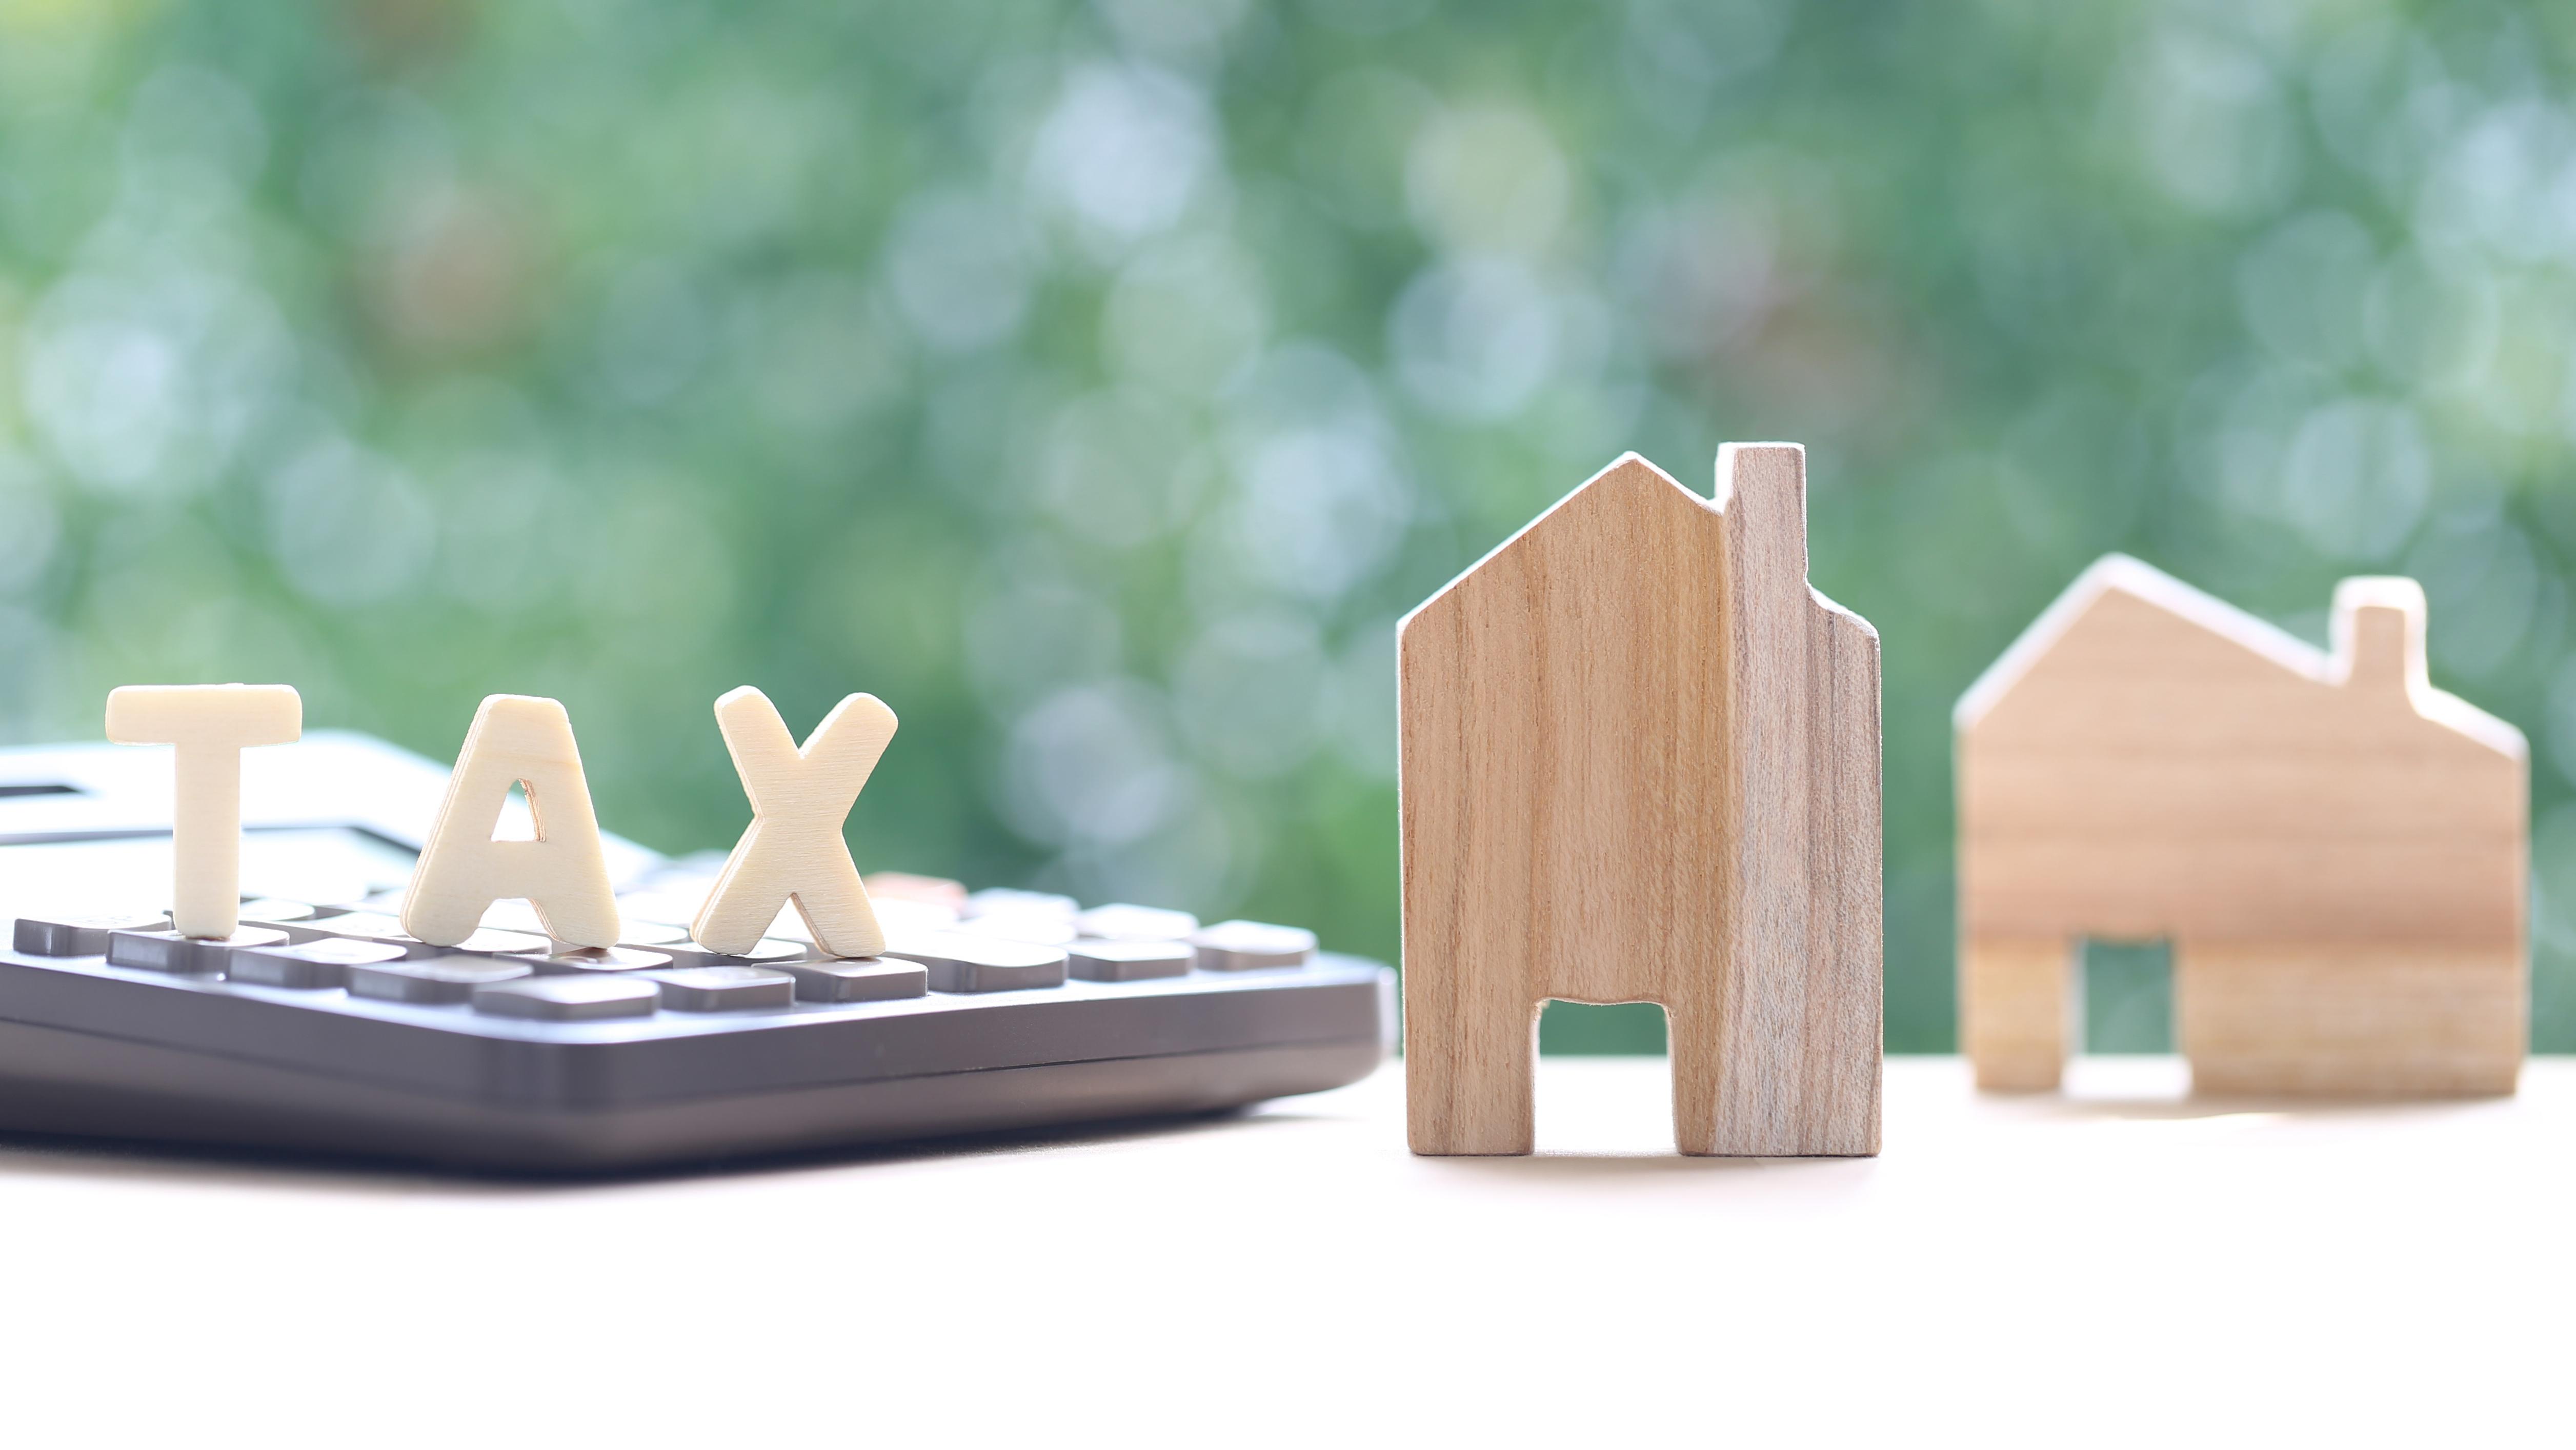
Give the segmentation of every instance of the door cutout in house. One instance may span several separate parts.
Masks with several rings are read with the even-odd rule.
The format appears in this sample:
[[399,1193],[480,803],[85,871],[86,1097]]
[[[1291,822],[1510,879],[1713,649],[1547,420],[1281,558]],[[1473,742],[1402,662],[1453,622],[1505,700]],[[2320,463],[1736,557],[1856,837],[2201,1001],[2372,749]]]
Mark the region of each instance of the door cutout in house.
[[[1540,1015],[1541,1052],[1561,1058],[1590,1055],[1590,1063],[1564,1063],[1535,1082],[1534,1141],[1539,1152],[1588,1156],[1648,1155],[1668,1159],[1674,1150],[1667,1011],[1656,1003],[1587,1004],[1549,999]],[[1626,1064],[1607,1060],[1615,1055],[1628,1057]]]
[[1649,1002],[1592,1004],[1549,999],[1544,1005],[1539,1027],[1539,1049],[1543,1055],[1660,1055],[1668,1052],[1666,1013],[1660,1005]]
[[2082,948],[2079,986],[2083,1032],[2080,1051],[2087,1055],[2168,1055],[2176,1051],[2172,955],[2169,941],[2123,942],[2087,940]]

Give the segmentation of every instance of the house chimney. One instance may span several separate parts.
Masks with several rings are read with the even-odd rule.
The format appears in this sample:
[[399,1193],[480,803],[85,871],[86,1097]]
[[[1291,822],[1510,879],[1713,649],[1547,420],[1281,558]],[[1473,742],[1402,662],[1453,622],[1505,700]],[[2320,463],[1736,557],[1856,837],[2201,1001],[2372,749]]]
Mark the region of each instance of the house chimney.
[[2374,695],[2404,696],[2429,684],[2426,661],[2426,602],[2419,583],[2404,577],[2356,577],[2340,581],[2333,596],[2332,631],[2335,683]]
[[1795,443],[1729,443],[1722,445],[1717,461],[1715,499],[1728,521],[1728,548],[1735,579],[1731,587],[1741,596],[1768,598],[1779,607],[1804,607],[1809,595],[1804,448]]

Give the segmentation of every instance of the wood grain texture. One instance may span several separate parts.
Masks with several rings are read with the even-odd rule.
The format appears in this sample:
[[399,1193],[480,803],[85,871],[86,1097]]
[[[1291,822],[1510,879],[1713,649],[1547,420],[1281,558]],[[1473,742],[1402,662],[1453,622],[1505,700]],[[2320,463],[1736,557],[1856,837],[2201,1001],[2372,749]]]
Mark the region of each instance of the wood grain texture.
[[241,750],[249,746],[290,743],[301,737],[301,697],[291,686],[238,684],[122,687],[112,690],[106,706],[105,735],[114,743],[174,745],[172,929],[191,938],[230,938],[238,923],[241,822]]
[[2083,937],[2174,941],[2179,1044],[2199,1072],[2235,1091],[2391,1092],[2508,1090],[2522,1055],[2526,966],[2527,748],[2518,732],[2428,683],[2423,594],[2407,579],[2349,579],[2335,592],[2332,652],[2320,651],[2132,559],[2111,556],[2090,569],[1961,700],[1957,716],[1964,1045],[1989,1086],[2053,1087],[2056,1075],[2019,1056],[2017,1024],[2044,1016],[2035,977],[1988,969],[2035,942],[2054,943],[2069,962]]
[[695,940],[717,953],[748,952],[790,901],[817,945],[834,957],[873,957],[885,948],[885,937],[843,835],[844,821],[898,727],[894,713],[872,694],[849,694],[827,715],[800,749],[766,694],[746,685],[725,694],[714,705],[719,727],[755,813],[693,922]]
[[[399,913],[405,931],[431,945],[456,946],[480,928],[485,911],[498,899],[527,899],[550,938],[581,947],[609,947],[619,943],[620,920],[601,846],[594,810],[568,714],[557,700],[495,694],[484,699],[470,728]],[[537,835],[533,840],[493,840],[493,833],[513,783],[523,786]]]
[[1877,1152],[1880,1021],[1880,819],[1877,643],[1869,626],[1807,586],[1802,451],[1793,445],[1731,445],[1719,458],[1719,498],[1700,498],[1633,454],[1605,469],[1412,613],[1399,645],[1406,1051],[1411,1145],[1423,1154],[1530,1152],[1535,1019],[1545,1000],[1660,1002],[1671,1019],[1676,1143],[1693,1154],[1864,1154]]

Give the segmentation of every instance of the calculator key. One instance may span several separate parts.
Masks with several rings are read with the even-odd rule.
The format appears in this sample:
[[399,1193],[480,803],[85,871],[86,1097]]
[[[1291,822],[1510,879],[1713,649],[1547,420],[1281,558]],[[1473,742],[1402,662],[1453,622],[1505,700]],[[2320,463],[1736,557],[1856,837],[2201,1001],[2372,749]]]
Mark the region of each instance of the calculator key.
[[882,955],[920,963],[926,970],[929,989],[947,993],[972,993],[1062,986],[1067,976],[1064,949],[959,933],[940,933],[910,938],[888,946]]
[[962,883],[952,880],[903,872],[886,871],[869,874],[863,878],[863,884],[873,903],[882,904],[895,901],[905,901],[944,909],[952,920],[962,909],[969,893]]
[[315,927],[324,934],[397,944],[415,959],[451,954],[505,954],[544,953],[551,947],[547,939],[538,935],[481,928],[459,943],[443,946],[426,943],[408,933],[397,918],[379,913],[353,912],[314,923]]
[[540,935],[482,928],[471,934],[461,942],[433,949],[440,952],[470,954],[516,954],[547,951],[553,944],[549,939]]
[[351,964],[345,971],[350,996],[418,1004],[452,1004],[466,1002],[477,988],[530,977],[533,969],[523,961],[479,956],[449,956],[424,959],[404,959],[375,964]]
[[879,957],[806,960],[781,963],[776,968],[795,979],[797,999],[817,1003],[843,1003],[914,998],[926,995],[928,974],[924,965],[914,961]]
[[796,979],[785,972],[750,966],[717,966],[653,972],[652,979],[660,984],[660,1005],[667,1009],[690,1012],[715,1012],[785,1008],[795,997]]
[[231,981],[298,989],[321,989],[344,986],[349,966],[378,964],[403,959],[406,950],[398,945],[347,938],[324,938],[269,948],[233,950],[225,972]]
[[1018,912],[997,912],[968,919],[957,923],[952,930],[969,934],[1044,946],[1063,947],[1077,940],[1080,934],[1072,920],[1057,916]]
[[281,898],[256,898],[243,902],[238,911],[239,919],[274,926],[291,922],[312,920],[320,913],[318,908],[309,903]]
[[563,1022],[652,1016],[659,1004],[660,986],[650,977],[628,974],[594,974],[577,976],[539,976],[477,988],[470,998],[475,1011],[492,1015]]
[[735,954],[715,953],[692,941],[684,940],[674,943],[653,945],[650,950],[668,956],[671,966],[684,967],[736,965],[760,965],[779,966],[814,956],[814,949],[805,942],[773,937],[761,939],[743,953]]
[[1313,932],[1304,929],[1234,919],[1202,930],[1188,939],[1197,950],[1197,966],[1203,970],[1224,971],[1302,966],[1312,957],[1318,942]]
[[990,888],[968,895],[959,913],[966,920],[988,915],[1007,913],[1056,917],[1069,921],[1079,913],[1079,904],[1071,897],[1054,894],[1006,888]]
[[872,900],[872,911],[881,929],[889,935],[907,932],[925,932],[951,929],[958,923],[958,916],[953,908],[939,904],[896,898]]
[[347,912],[312,924],[315,929],[331,936],[383,942],[403,947],[412,957],[425,958],[443,954],[442,950],[420,942],[405,932],[398,918],[372,910],[361,909]]
[[241,927],[225,938],[195,938],[173,931],[115,932],[110,935],[106,958],[111,965],[185,975],[216,975],[224,972],[229,951],[235,947],[256,949],[287,945],[289,939],[283,931],[258,927]]
[[111,934],[122,931],[139,932],[167,931],[171,920],[166,912],[97,913],[17,918],[13,942],[15,950],[25,955],[53,957],[99,956],[106,954]]
[[1076,918],[1075,924],[1081,936],[1103,940],[1171,942],[1185,939],[1200,929],[1200,923],[1193,914],[1182,911],[1120,903],[1099,906],[1083,912]]
[[[524,899],[501,899],[488,906],[479,923],[482,929],[535,937],[550,943],[556,942],[546,921],[531,902]],[[648,933],[672,930],[666,926],[636,923],[635,928]],[[628,944],[628,937],[622,931],[620,944]],[[631,944],[645,944],[639,940]]]
[[303,943],[331,935],[321,924],[327,918],[322,909],[305,902],[273,898],[263,898],[245,902],[238,911],[240,923],[285,931],[291,943]]
[[573,948],[558,952],[517,954],[516,959],[528,962],[539,976],[564,976],[609,974],[669,968],[674,965],[673,957],[663,952],[623,947],[605,948]]
[[1080,942],[1067,950],[1067,968],[1069,976],[1085,980],[1118,982],[1182,976],[1188,973],[1196,952],[1187,943],[1176,941],[1107,941],[1094,940]]

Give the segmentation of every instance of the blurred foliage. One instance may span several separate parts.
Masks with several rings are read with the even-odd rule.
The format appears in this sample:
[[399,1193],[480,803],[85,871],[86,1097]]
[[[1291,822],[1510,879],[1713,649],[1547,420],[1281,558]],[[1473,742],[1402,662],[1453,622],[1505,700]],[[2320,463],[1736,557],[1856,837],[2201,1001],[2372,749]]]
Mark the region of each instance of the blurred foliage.
[[[2429,589],[2435,677],[2530,731],[2536,750],[2537,1041],[2576,1048],[2576,669],[2569,668],[2576,225],[2575,11],[2345,0],[1920,6],[1708,0],[1577,6],[1449,0],[947,0],[939,5],[379,0],[324,6],[0,0],[0,728],[20,738],[93,737],[111,684],[213,678],[295,682],[314,725],[351,725],[445,758],[486,691],[555,694],[571,707],[607,823],[666,849],[724,844],[747,814],[708,711],[722,689],[757,682],[802,730],[849,689],[883,695],[905,724],[852,824],[860,861],[1313,923],[1337,947],[1396,949],[1391,627],[1400,612],[1626,447],[1705,488],[1719,440],[1788,437],[1810,445],[1815,580],[1884,635],[1890,1047],[1951,1042],[1949,706],[1969,680],[2094,555],[2124,548],[2314,639],[2338,575],[2402,570]],[[1552,1046],[1651,1044],[1657,1024],[1613,1011],[1550,1024]]]

